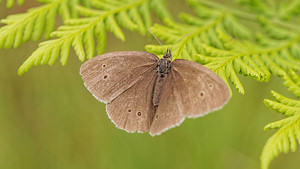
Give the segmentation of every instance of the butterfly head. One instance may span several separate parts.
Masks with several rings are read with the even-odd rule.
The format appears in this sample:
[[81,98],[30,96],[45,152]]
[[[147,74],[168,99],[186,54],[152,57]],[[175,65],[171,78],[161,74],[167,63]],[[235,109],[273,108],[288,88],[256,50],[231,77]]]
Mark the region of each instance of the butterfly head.
[[172,60],[172,55],[170,49],[167,49],[167,51],[163,56],[158,62],[157,69],[158,74],[160,77],[164,77],[167,73],[168,74],[169,71],[171,67],[172,63],[171,64]]
[[170,49],[168,48],[166,53],[163,55],[163,59],[166,59],[171,61],[172,59],[172,54]]

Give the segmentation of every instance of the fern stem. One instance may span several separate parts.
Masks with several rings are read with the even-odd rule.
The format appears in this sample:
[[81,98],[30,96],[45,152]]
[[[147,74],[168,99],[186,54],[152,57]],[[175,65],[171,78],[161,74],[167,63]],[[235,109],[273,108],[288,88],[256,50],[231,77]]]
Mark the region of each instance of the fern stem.
[[[229,11],[239,18],[255,22],[257,22],[257,17],[258,19],[259,15],[257,15],[245,12],[231,8],[228,7],[212,1],[202,0],[198,0],[200,3],[204,5],[212,8],[217,9],[228,11]],[[299,26],[290,23],[286,23],[279,21],[281,20],[276,19],[272,19],[269,21],[279,26],[287,28],[294,30],[299,31]]]
[[235,59],[238,57],[241,57],[243,55],[237,55],[233,56],[228,59],[222,64],[216,68],[214,69],[212,69],[212,71],[217,72],[221,69],[223,68],[230,63]]

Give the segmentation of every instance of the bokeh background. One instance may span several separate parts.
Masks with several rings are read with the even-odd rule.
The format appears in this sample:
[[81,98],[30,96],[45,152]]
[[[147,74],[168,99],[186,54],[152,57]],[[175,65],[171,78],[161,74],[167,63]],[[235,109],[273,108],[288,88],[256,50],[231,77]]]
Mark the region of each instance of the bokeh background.
[[[68,64],[64,67],[57,63],[53,66],[42,66],[34,67],[20,77],[17,73],[17,69],[22,63],[34,50],[39,42],[29,42],[16,49],[0,50],[0,169],[128,169],[170,169],[260,169],[260,163],[259,159],[263,146],[267,140],[275,131],[263,131],[263,128],[267,123],[284,118],[282,116],[264,106],[263,99],[270,98],[270,90],[274,90],[286,96],[294,98],[283,85],[281,80],[276,77],[272,77],[269,83],[262,83],[240,76],[246,91],[246,95],[240,95],[233,89],[233,97],[223,109],[197,119],[187,119],[181,125],[166,132],[159,136],[151,137],[148,133],[140,134],[131,134],[116,128],[106,114],[104,104],[97,101],[85,88],[79,74],[79,69],[82,64],[72,52],[69,57]],[[128,41],[122,42],[108,33],[107,51],[134,50],[145,51],[144,45],[156,42],[135,32],[124,31]],[[290,153],[286,155],[281,155],[272,162],[270,169],[299,169],[300,163],[299,158],[300,154],[299,150],[295,153]],[[0,3],[0,18],[4,18],[9,14],[26,11],[27,8],[37,6],[36,2],[27,0],[24,6],[6,9],[4,2]],[[180,11],[190,11],[189,7],[182,0],[168,0],[167,4],[174,17]]]

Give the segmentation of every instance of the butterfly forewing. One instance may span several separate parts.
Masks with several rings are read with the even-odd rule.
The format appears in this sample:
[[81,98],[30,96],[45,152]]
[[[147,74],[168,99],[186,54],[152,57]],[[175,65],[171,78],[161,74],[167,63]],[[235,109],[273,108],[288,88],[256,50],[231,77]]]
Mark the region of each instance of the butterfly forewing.
[[212,71],[205,67],[192,61],[178,59],[173,62],[172,66],[171,73],[175,80],[174,91],[178,93],[180,97],[180,104],[183,107],[182,114],[189,117],[195,117],[200,116],[220,108],[225,104],[226,104],[230,97],[230,91],[228,87],[224,81],[217,75]]
[[85,85],[92,94],[99,100],[108,103],[110,102],[119,95],[127,89],[134,85],[138,81],[142,79],[145,75],[153,70],[157,63],[158,58],[153,54],[147,52],[133,51],[128,51],[124,52],[113,52],[101,55],[91,59],[83,64],[80,70],[81,75]]
[[157,76],[155,70],[146,74],[145,74],[143,78],[128,89],[115,98],[112,102],[107,104],[107,112],[112,120],[116,126],[129,132],[133,132],[137,131],[142,132],[149,130],[152,120],[154,113],[154,108],[152,105],[152,99],[153,87]]

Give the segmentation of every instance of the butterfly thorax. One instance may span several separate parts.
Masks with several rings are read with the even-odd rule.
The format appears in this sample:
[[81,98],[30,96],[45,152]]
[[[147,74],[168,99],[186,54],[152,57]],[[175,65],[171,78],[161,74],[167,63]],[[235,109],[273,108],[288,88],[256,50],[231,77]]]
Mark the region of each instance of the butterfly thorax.
[[167,51],[162,58],[158,61],[157,66],[157,72],[158,74],[154,88],[153,99],[153,105],[158,107],[159,103],[164,85],[166,81],[167,77],[172,65],[172,55],[170,50],[168,49]]

